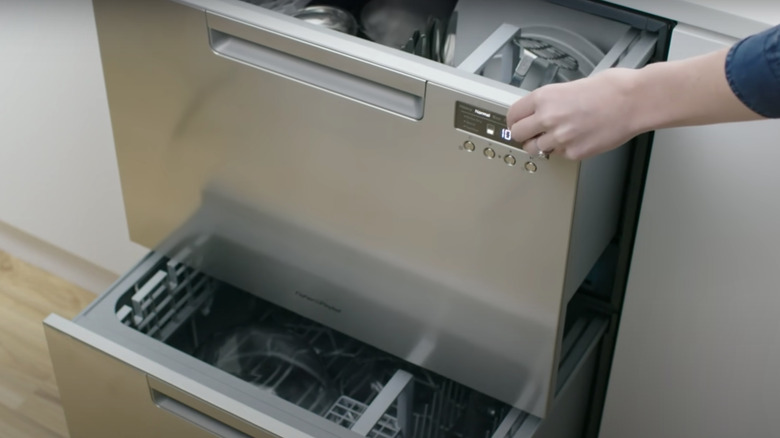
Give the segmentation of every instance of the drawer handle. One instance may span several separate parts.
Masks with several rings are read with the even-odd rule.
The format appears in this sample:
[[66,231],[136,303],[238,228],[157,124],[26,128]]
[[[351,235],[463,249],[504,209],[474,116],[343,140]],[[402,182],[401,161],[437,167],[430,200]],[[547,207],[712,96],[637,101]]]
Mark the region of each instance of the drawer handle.
[[250,436],[183,403],[157,391],[153,390],[152,394],[155,404],[162,409],[167,411],[208,431],[213,433],[218,436],[228,438],[251,438]]
[[222,57],[236,61],[364,103],[412,119],[419,120],[423,117],[425,82],[420,79],[411,77],[297,40],[263,29],[234,21],[208,12],[207,17],[210,43],[213,51]]
[[[253,438],[247,434],[216,417],[220,416],[231,415],[220,411],[164,382],[149,375],[148,381],[152,399],[156,406],[182,419],[218,436],[226,438]],[[275,436],[262,430],[261,436],[268,437]],[[208,410],[215,410],[214,415],[205,412]],[[191,405],[202,405],[197,408]]]

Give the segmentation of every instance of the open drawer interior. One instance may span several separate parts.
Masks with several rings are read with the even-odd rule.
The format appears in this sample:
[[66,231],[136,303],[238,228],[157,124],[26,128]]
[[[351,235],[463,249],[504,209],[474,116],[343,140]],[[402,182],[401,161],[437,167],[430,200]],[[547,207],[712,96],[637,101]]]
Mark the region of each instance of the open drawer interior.
[[[302,410],[359,435],[373,437],[492,437],[529,436],[539,419],[446,378],[405,361],[208,276],[182,263],[153,255],[154,262],[143,275],[130,282],[119,283],[103,306],[97,305],[86,313],[113,311],[114,317],[101,319],[142,334],[151,342],[162,343],[211,366],[214,373],[221,374],[233,385],[261,391]],[[605,324],[600,318],[570,309],[561,346],[558,392],[562,390],[601,337]],[[166,348],[151,347],[163,354]]]
[[333,31],[345,33],[420,57],[530,91],[546,84],[575,80],[613,66],[638,67],[646,63],[654,51],[662,25],[601,4],[579,1],[555,0],[437,0],[424,2],[407,0],[243,0],[248,3],[284,14]]

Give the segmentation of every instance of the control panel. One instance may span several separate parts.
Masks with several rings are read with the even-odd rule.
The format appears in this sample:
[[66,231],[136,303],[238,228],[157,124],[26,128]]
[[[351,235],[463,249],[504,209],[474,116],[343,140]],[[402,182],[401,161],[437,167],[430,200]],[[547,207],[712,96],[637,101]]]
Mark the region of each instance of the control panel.
[[511,132],[507,127],[506,116],[471,105],[457,100],[455,114],[455,128],[473,134],[516,148],[520,149],[521,145],[513,141],[511,137]]
[[511,131],[507,128],[506,116],[498,113],[463,102],[457,101],[455,107],[454,125],[457,130],[468,134],[468,138],[459,145],[459,149],[466,152],[472,153],[485,159],[500,162],[510,167],[518,167],[531,174],[536,173],[539,169],[538,161],[550,159],[548,155],[530,155],[523,150],[520,144],[512,140]]

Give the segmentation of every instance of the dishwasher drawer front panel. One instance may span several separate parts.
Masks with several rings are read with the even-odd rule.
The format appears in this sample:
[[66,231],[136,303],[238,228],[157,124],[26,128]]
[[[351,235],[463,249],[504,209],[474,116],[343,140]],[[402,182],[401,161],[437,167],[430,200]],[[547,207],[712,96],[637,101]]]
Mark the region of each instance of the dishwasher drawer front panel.
[[[428,84],[436,84],[466,99],[472,96],[485,103],[477,107],[500,115],[526,91],[465,71],[432,62],[345,35],[335,34],[237,0],[175,2],[163,0],[127,3],[120,0],[95,0],[95,11],[131,237],[153,249],[196,211],[207,185],[216,191],[220,180],[240,171],[233,166],[257,162],[259,156],[272,163],[285,175],[269,174],[284,191],[295,190],[300,183],[317,188],[317,177],[308,175],[312,161],[326,168],[339,162],[341,178],[363,183],[365,177],[353,173],[356,166],[377,171],[373,179],[384,187],[400,187],[389,194],[369,186],[360,190],[376,202],[390,202],[391,207],[413,209],[416,201],[392,198],[408,180],[429,184],[433,178],[420,178],[412,165],[447,169],[454,148],[470,139],[462,135],[454,145],[442,136],[454,131],[455,106],[427,103]],[[600,46],[613,49],[590,48],[601,54],[597,70],[614,65],[635,67],[643,64],[655,39],[623,24],[607,21]],[[479,26],[485,15],[476,15],[472,2],[459,7],[470,20],[459,25],[466,33],[462,46],[471,47],[502,22],[493,13],[487,27]],[[461,169],[451,168],[432,189],[445,193],[459,188]],[[544,28],[561,12],[574,12],[545,2],[531,1],[532,10],[548,14]],[[492,129],[492,141],[478,134],[477,156],[489,142],[504,150],[498,134],[502,127],[499,120]],[[560,168],[576,176],[577,168],[554,161],[537,165],[537,180],[551,167]],[[496,46],[473,50],[490,62],[496,50],[511,44],[511,34]],[[515,171],[521,173],[527,156],[515,148]],[[467,168],[479,179],[502,172],[479,170],[474,163]],[[543,188],[548,200],[565,195],[556,188]],[[406,169],[393,178],[378,172],[382,169]],[[578,13],[592,27],[604,20]],[[364,198],[343,201],[350,210]],[[513,218],[512,223],[525,226],[523,216]],[[484,185],[502,187],[504,183],[491,181]],[[502,162],[503,154],[498,151],[495,162]],[[522,20],[509,26],[520,30]]]
[[[211,391],[204,391],[204,398],[218,399],[222,406],[217,407],[183,391],[162,379],[147,374],[150,370],[169,380],[176,380],[185,386],[199,386],[191,380],[175,374],[107,339],[53,314],[44,321],[45,332],[63,407],[71,436],[83,438],[180,437],[205,438],[209,437],[246,438],[302,437],[307,436],[299,429],[294,429]],[[257,425],[238,418],[236,414],[243,414],[276,432],[272,433]]]

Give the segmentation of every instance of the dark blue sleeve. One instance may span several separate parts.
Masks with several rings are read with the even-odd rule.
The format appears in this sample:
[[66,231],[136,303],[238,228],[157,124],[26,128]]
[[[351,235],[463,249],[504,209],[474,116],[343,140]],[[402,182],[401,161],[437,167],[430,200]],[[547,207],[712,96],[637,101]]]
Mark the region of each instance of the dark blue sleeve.
[[731,48],[728,54],[725,67],[727,80],[733,92],[748,108],[765,117],[772,118],[780,118],[780,25],[749,37],[741,41]]

